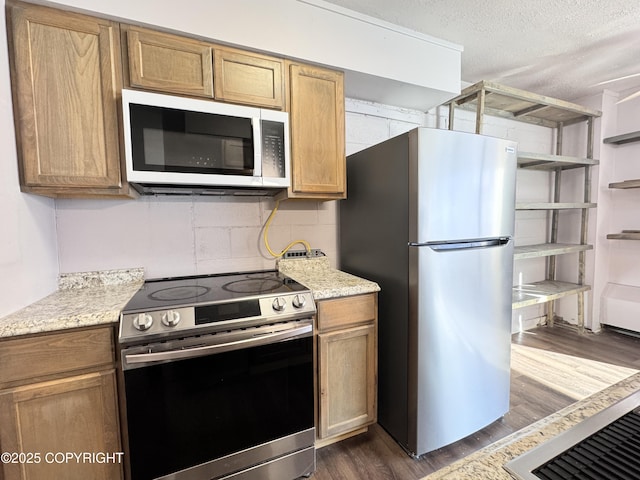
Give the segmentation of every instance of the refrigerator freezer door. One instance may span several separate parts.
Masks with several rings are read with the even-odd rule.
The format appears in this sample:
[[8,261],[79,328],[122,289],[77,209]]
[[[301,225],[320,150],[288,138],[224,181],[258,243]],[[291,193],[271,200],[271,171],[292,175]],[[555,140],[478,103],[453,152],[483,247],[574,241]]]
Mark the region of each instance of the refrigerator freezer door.
[[437,246],[409,247],[410,270],[409,381],[409,410],[416,417],[409,420],[409,450],[417,456],[442,447],[477,431],[504,415],[509,410],[511,301],[513,253],[513,240],[508,240],[506,244],[486,247],[436,250]]
[[461,132],[424,128],[419,128],[409,132],[410,152],[409,178],[410,208],[410,242],[423,243],[513,236],[514,228],[515,185],[517,161],[517,143],[506,140]]

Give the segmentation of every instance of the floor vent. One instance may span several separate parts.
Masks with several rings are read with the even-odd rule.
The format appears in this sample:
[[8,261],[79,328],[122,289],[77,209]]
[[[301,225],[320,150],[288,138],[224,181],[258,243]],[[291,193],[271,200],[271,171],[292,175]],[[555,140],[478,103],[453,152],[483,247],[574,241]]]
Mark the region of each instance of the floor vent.
[[599,480],[625,479],[634,480],[640,479],[640,414],[635,410],[625,415],[545,464],[533,471],[534,475],[543,480],[578,480],[582,479]]
[[523,480],[640,480],[640,391],[637,391],[607,408],[582,421],[566,431],[546,441],[507,463],[504,467],[515,479]]

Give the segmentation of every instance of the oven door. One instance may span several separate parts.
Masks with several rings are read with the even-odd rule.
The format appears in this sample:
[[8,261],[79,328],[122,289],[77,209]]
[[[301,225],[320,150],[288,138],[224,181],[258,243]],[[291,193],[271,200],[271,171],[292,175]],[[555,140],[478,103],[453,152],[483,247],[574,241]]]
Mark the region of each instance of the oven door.
[[265,327],[217,334],[124,349],[121,353],[123,371],[128,442],[128,473],[132,480],[160,479],[262,478],[251,471],[264,462],[271,465],[277,457],[287,458],[299,451],[305,451],[302,462],[310,465],[284,466],[285,470],[268,470],[270,478],[286,478],[292,471],[290,478],[310,473],[315,469],[315,456],[313,452],[314,428],[312,324],[310,319],[302,322]]

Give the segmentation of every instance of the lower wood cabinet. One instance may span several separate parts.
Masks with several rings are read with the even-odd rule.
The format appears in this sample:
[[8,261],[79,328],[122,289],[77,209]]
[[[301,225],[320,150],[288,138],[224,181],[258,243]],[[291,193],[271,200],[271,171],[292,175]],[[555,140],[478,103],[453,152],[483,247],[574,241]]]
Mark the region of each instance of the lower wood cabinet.
[[317,342],[318,364],[318,445],[330,443],[360,431],[376,421],[377,409],[377,293],[318,301],[318,329]]
[[124,459],[121,453],[112,333],[110,326],[104,328],[64,332],[28,338],[10,339],[0,342],[0,359],[5,369],[0,386],[0,451],[11,456],[0,463],[0,477],[5,480],[76,479],[99,479],[110,480],[122,478],[122,463]]

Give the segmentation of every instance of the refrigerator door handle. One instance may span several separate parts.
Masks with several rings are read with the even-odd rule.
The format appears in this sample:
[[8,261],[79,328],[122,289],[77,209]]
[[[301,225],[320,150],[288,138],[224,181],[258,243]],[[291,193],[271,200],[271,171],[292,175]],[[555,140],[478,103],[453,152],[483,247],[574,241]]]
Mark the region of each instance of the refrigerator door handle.
[[436,251],[442,251],[466,249],[477,248],[483,248],[501,246],[507,244],[511,238],[508,237],[507,237],[478,241],[458,242],[454,243],[418,243],[410,242],[409,246],[419,247],[422,246],[427,246]]

